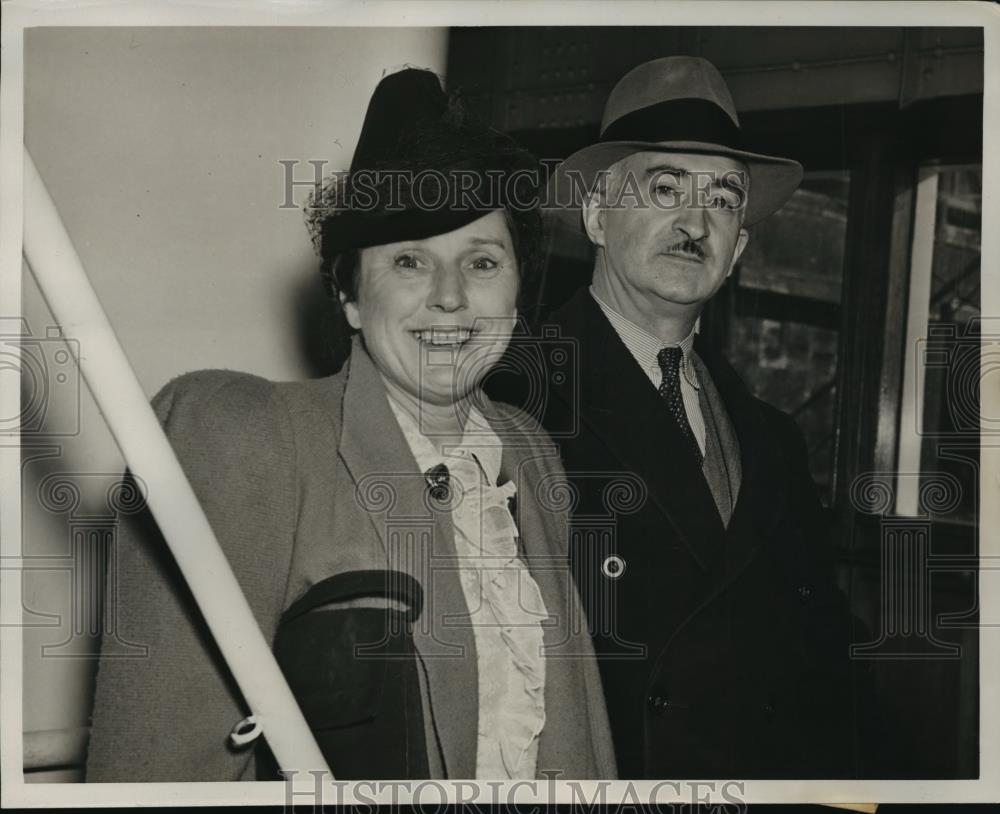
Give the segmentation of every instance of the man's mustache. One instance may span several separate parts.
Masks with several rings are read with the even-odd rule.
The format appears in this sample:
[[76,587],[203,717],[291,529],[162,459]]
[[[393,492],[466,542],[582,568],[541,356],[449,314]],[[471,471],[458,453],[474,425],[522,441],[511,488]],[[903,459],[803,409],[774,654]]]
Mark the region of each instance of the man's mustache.
[[668,254],[694,255],[701,259],[705,259],[705,252],[700,243],[692,240],[685,240],[667,247],[663,253]]

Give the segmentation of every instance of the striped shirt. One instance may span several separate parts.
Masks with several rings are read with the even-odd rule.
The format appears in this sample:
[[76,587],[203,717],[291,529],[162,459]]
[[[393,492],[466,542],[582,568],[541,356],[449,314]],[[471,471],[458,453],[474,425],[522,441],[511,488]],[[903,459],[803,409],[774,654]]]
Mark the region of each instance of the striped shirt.
[[651,382],[654,388],[658,390],[662,380],[662,373],[657,358],[659,351],[666,346],[679,346],[682,352],[681,369],[681,391],[688,422],[703,455],[706,449],[706,427],[699,400],[698,392],[700,387],[694,367],[690,360],[693,349],[695,330],[678,344],[664,342],[616,311],[599,297],[591,285],[589,292],[629,351]]

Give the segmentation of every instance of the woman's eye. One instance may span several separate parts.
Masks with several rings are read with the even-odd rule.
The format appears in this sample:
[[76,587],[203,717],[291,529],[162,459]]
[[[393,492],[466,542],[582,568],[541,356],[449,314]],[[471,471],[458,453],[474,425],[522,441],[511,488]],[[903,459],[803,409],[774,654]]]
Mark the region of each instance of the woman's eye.
[[498,269],[498,263],[490,257],[484,257],[475,258],[472,263],[472,267],[473,269],[482,271]]

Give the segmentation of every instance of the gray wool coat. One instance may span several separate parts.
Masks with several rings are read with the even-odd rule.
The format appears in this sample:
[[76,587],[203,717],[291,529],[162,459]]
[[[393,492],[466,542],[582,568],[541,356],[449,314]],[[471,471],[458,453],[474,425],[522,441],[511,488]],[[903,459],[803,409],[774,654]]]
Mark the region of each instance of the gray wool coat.
[[[358,339],[349,361],[339,373],[319,380],[281,384],[230,371],[202,371],[181,376],[166,385],[153,401],[157,413],[268,640],[272,642],[283,610],[315,583],[343,571],[392,568],[412,573],[425,589],[424,615],[414,628],[414,644],[422,663],[421,694],[432,777],[473,778],[476,764],[478,697],[475,646],[458,574],[448,563],[455,555],[450,519],[428,514],[423,480],[389,406],[379,374]],[[248,713],[152,520],[146,515],[123,518],[109,576],[117,639],[148,646],[148,658],[116,658],[107,633],[97,675],[87,767],[87,782],[251,780],[256,776],[253,751],[232,749],[227,742],[232,727]],[[515,480],[523,556],[541,590],[549,614],[544,635],[546,649],[545,724],[539,747],[537,773],[555,771],[563,778],[616,778],[616,771],[602,689],[579,600],[567,565],[568,521],[563,471],[554,445],[534,421],[513,407],[493,402],[482,409],[503,443],[502,477]],[[415,525],[431,533],[407,533]]]

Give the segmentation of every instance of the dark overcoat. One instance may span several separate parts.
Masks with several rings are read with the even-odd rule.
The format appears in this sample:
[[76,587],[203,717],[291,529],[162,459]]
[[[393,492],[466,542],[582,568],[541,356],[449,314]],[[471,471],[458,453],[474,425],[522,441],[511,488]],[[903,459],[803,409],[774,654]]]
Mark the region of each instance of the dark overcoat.
[[831,547],[801,433],[791,418],[751,395],[729,364],[699,342],[695,347],[715,385],[736,435],[742,482],[728,527],[723,524],[708,486],[660,396],[585,288],[544,322],[542,356],[558,345],[574,358],[535,392],[509,379],[496,388],[540,411],[543,425],[560,445],[564,465],[574,489],[572,561],[598,653],[621,777],[771,777],[775,778],[840,777],[853,773],[853,681],[848,654],[851,622],[844,597],[836,586]]

